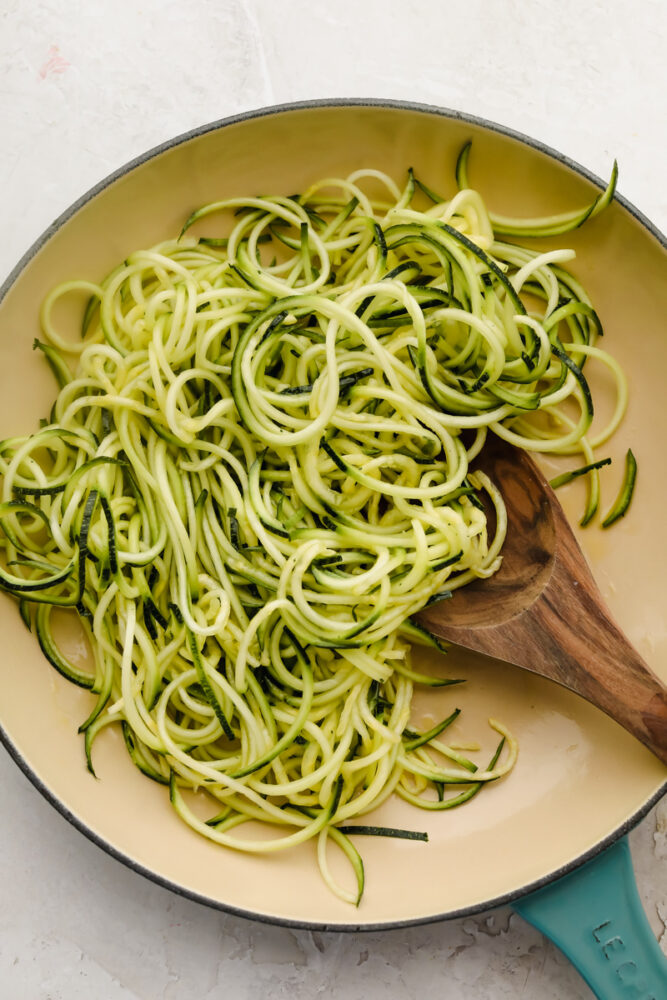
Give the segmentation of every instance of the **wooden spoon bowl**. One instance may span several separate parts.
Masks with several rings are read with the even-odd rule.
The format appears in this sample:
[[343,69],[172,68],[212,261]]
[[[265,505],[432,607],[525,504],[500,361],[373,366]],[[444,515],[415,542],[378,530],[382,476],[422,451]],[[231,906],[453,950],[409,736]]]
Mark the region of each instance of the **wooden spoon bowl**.
[[667,763],[667,687],[652,671],[613,620],[554,491],[528,454],[492,435],[477,463],[500,489],[507,507],[508,527],[501,568],[496,574],[455,591],[453,597],[430,606],[418,614],[418,622],[438,638],[506,661],[560,683],[604,711]]

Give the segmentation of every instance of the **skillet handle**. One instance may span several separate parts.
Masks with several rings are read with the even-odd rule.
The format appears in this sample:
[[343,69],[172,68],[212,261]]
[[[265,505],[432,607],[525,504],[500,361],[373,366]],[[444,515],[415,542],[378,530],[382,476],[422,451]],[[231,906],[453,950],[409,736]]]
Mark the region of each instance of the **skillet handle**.
[[627,839],[623,838],[591,862],[551,884],[524,897],[513,904],[515,910],[554,942],[573,963],[599,1000],[663,1000],[667,995],[667,962],[648,922],[637,891]]

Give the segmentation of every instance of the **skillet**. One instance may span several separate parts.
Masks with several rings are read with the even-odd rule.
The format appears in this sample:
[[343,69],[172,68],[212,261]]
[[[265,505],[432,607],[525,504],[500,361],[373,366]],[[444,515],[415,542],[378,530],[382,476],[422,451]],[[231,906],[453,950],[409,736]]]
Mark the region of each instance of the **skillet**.
[[[429,844],[368,838],[361,846],[366,867],[366,892],[358,910],[334,898],[320,881],[311,845],[268,859],[227,853],[191,834],[172,812],[162,789],[143,779],[126,757],[119,735],[106,730],[96,748],[97,782],[87,772],[77,727],[87,713],[90,695],[67,684],[48,667],[10,600],[0,599],[0,630],[5,648],[0,668],[2,740],[12,756],[49,801],[101,847],[155,881],[212,906],[278,923],[329,929],[379,929],[470,914],[509,900],[548,932],[543,912],[531,912],[527,894],[569,875],[569,917],[580,906],[571,880],[584,870],[601,886],[613,883],[584,864],[599,856],[628,879],[624,847],[608,852],[665,792],[666,769],[617,725],[564,689],[498,662],[453,651],[445,661],[430,655],[424,668],[468,678],[468,685],[420,696],[417,707],[424,721],[441,718],[456,705],[463,709],[458,733],[492,746],[487,716],[500,717],[520,739],[520,760],[513,773],[461,809],[431,817],[392,799],[373,816],[376,823],[426,830]],[[46,412],[54,394],[52,378],[31,345],[38,334],[38,303],[53,285],[74,275],[96,280],[132,250],[175,234],[193,207],[219,198],[261,192],[292,194],[320,176],[342,176],[361,166],[379,167],[401,182],[409,165],[433,187],[451,195],[456,154],[471,139],[470,178],[492,209],[507,215],[548,215],[587,203],[604,184],[564,157],[506,129],[450,111],[385,101],[310,102],[268,109],[213,123],[148,152],[96,186],[54,223],[20,263],[3,286],[0,307],[0,438],[26,432]],[[667,482],[661,458],[667,422],[662,383],[667,354],[661,323],[667,308],[665,239],[630,205],[618,197],[607,211],[558,242],[578,251],[573,268],[590,293],[605,327],[606,344],[630,376],[631,400],[628,416],[609,449],[617,467],[630,444],[640,463],[639,487],[629,515],[610,533],[593,526],[579,536],[605,597],[624,631],[657,673],[667,679],[667,636],[664,627],[660,553],[667,551],[667,523],[659,516]],[[573,522],[581,510],[580,483],[560,495]],[[612,938],[600,930],[596,947],[620,983],[623,979],[603,949]],[[604,408],[606,385],[596,387]]]

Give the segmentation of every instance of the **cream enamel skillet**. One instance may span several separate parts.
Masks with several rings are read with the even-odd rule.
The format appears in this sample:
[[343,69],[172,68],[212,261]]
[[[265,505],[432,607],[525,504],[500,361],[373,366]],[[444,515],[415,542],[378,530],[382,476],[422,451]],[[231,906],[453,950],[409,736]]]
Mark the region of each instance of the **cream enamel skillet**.
[[[667,771],[648,751],[603,714],[560,687],[509,666],[467,653],[450,653],[445,671],[470,678],[466,686],[418,695],[423,722],[439,720],[456,705],[462,707],[465,733],[484,734],[488,715],[504,720],[520,742],[520,759],[512,774],[460,809],[441,814],[415,813],[408,804],[390,799],[373,818],[378,824],[426,830],[429,844],[367,838],[363,846],[367,887],[358,910],[334,897],[320,880],[312,844],[265,858],[227,852],[193,834],[172,811],[163,789],[144,779],[130,763],[119,735],[106,730],[96,747],[97,781],[87,772],[78,728],[92,696],[67,684],[48,666],[10,598],[0,597],[0,631],[5,649],[0,668],[2,738],[9,752],[43,794],[86,835],[129,866],[176,891],[214,906],[271,921],[343,929],[387,927],[469,913],[517,897],[590,859],[635,824],[664,791]],[[47,411],[54,392],[52,378],[31,345],[38,332],[38,305],[52,285],[75,276],[97,280],[131,251],[174,235],[194,207],[216,199],[262,192],[290,193],[323,176],[343,176],[361,166],[375,166],[400,179],[411,165],[421,177],[450,188],[456,154],[472,138],[475,151],[474,183],[492,208],[506,215],[540,216],[589,202],[600,184],[577,166],[526,139],[477,120],[430,108],[362,101],[297,105],[259,112],[213,124],[148,153],[90,191],[43,236],[7,280],[0,308],[0,437],[24,433]],[[667,356],[662,320],[667,311],[666,256],[661,236],[629,206],[617,199],[604,213],[564,239],[578,252],[573,269],[588,289],[604,324],[606,344],[629,372],[631,395],[629,413],[610,450],[619,460],[631,444],[642,474],[629,515],[611,533],[590,527],[578,536],[602,591],[619,624],[655,672],[667,681],[667,650],[661,556],[667,549],[667,520],[661,515],[667,482],[662,455],[667,424],[663,382]],[[581,507],[580,483],[558,495],[574,521]],[[431,669],[442,670],[437,654],[422,654]]]

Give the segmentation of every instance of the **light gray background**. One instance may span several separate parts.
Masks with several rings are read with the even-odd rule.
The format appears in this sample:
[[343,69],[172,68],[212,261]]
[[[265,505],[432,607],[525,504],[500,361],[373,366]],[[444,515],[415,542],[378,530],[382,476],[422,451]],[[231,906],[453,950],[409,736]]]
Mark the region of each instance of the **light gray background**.
[[[321,97],[384,97],[429,102],[486,117],[553,145],[600,175],[608,176],[613,157],[620,161],[619,189],[663,230],[667,229],[667,203],[664,179],[666,134],[664,53],[667,36],[667,6],[662,0],[587,2],[576,0],[345,0],[323,3],[312,0],[1,0],[0,7],[0,277],[5,275],[40,232],[82,192],[134,155],[185,130],[237,112],[279,102]],[[524,998],[528,1000],[589,1000],[592,995],[558,951],[507,909],[435,926],[353,936],[272,928],[211,911],[154,886],[105,855],[55,813],[1,750],[0,755],[0,1000],[191,1000],[325,997],[372,1000]],[[667,809],[663,802],[630,837],[640,891],[656,934],[667,948]]]

